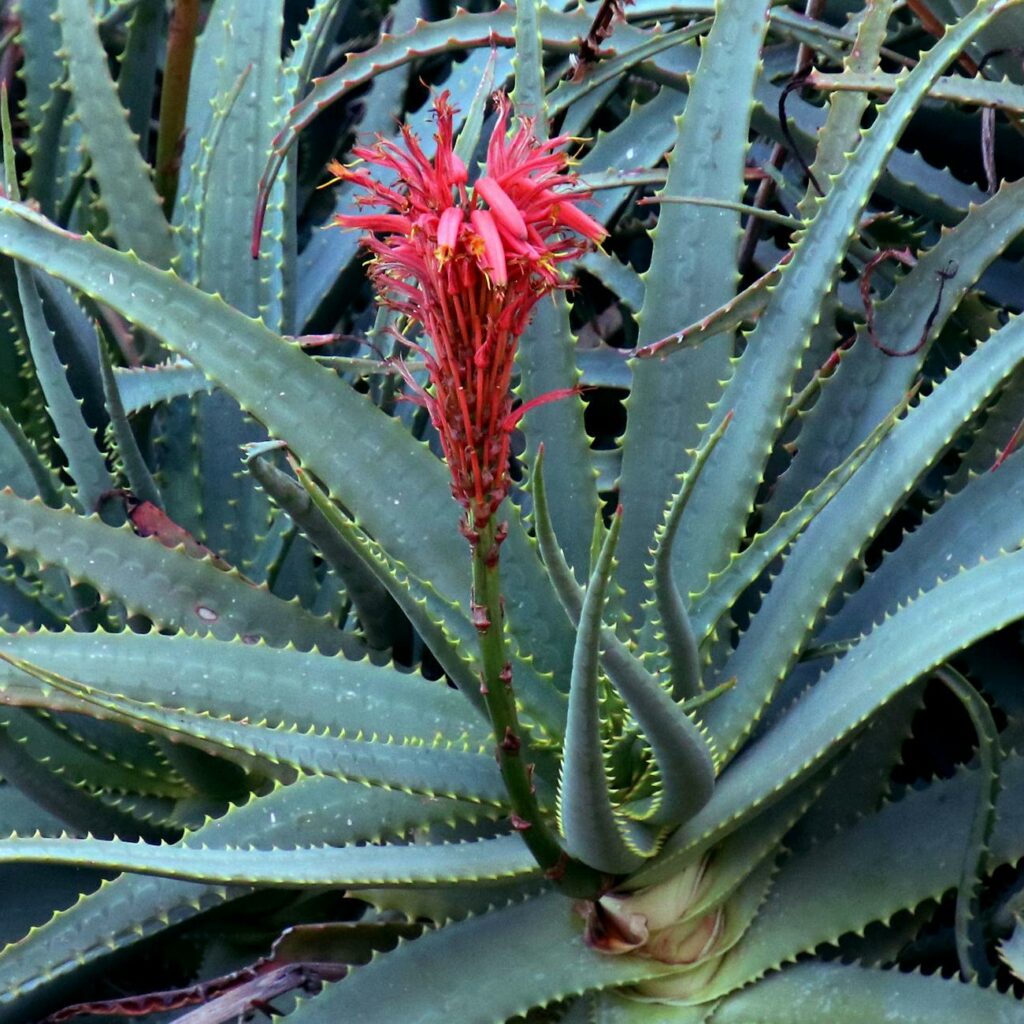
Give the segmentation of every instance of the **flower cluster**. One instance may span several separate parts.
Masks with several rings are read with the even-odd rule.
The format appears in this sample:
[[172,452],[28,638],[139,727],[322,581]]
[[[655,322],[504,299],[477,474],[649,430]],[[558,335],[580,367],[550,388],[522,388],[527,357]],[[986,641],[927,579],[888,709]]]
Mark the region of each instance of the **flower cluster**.
[[[402,145],[381,139],[374,146],[355,148],[361,163],[348,167],[332,162],[332,174],[364,190],[358,201],[365,208],[385,211],[335,217],[337,225],[371,231],[364,244],[373,254],[369,270],[380,300],[407,318],[406,330],[420,326],[431,345],[402,341],[425,358],[431,385],[428,391],[414,388],[416,398],[428,408],[451,471],[453,495],[470,512],[474,529],[485,525],[507,494],[510,434],[530,403],[514,411],[510,385],[516,347],[539,298],[565,285],[557,266],[576,257],[605,236],[605,230],[577,207],[577,182],[561,149],[565,137],[539,143],[528,120],[509,136],[509,105],[504,96],[497,97],[498,115],[489,141],[485,172],[470,185],[467,169],[454,150],[453,111],[446,92],[435,100],[436,148],[432,159],[426,155],[414,134],[404,126]],[[393,186],[376,179],[366,165],[393,172]]]

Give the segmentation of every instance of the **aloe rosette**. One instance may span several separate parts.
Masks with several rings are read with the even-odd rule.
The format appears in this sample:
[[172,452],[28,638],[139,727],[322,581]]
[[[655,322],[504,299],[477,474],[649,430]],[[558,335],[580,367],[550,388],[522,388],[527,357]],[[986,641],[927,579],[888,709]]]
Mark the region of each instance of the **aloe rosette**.
[[[419,6],[399,0],[366,49],[341,55],[338,41],[365,37],[370,15],[333,0],[301,5],[221,0],[165,35],[163,1],[22,0],[3,75],[21,75],[5,137],[0,279],[0,624],[0,883],[19,891],[0,925],[0,1022],[166,1011],[224,1020],[269,1000],[297,1021],[539,1021],[697,1024],[1021,1022],[1022,713],[1016,677],[1024,575],[1019,524],[1023,353],[1015,245],[1024,227],[1020,182],[1008,181],[1024,86],[1004,40],[1021,30],[1021,4],[874,0],[807,10],[750,2],[605,4],[566,11],[528,2],[419,20]],[[947,172],[935,143],[971,126],[986,146]],[[335,103],[356,139],[318,115]],[[182,147],[179,180],[157,158]],[[175,968],[142,966],[157,947]],[[151,122],[162,63],[161,117]],[[328,158],[335,187],[318,191]]]

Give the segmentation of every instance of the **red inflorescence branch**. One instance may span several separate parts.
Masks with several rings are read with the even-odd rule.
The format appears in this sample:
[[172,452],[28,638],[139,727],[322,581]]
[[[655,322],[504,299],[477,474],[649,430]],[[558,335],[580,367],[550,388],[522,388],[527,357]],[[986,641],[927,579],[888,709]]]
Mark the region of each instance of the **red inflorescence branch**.
[[[562,147],[566,137],[539,142],[528,120],[509,135],[509,103],[503,95],[497,97],[498,116],[488,146],[485,172],[470,186],[467,169],[454,151],[453,112],[445,92],[435,99],[436,151],[429,159],[413,132],[405,126],[401,145],[380,138],[374,146],[354,149],[362,164],[346,167],[334,162],[329,166],[335,180],[348,181],[364,190],[357,203],[373,212],[335,217],[337,225],[371,232],[363,243],[373,254],[369,271],[381,301],[406,317],[409,327],[421,326],[430,344],[402,341],[425,358],[431,386],[425,392],[406,374],[415,398],[427,407],[451,470],[453,495],[469,512],[476,531],[488,522],[507,493],[510,435],[523,410],[513,411],[510,385],[517,343],[539,298],[566,285],[557,267],[604,239],[605,229],[576,206],[581,194]],[[398,181],[389,186],[378,180],[367,167],[391,171]]]

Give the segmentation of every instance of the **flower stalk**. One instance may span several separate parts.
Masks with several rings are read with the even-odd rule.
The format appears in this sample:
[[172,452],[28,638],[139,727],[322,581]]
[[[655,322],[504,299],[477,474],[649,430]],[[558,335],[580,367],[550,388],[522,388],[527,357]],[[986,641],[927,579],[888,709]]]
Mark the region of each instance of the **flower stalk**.
[[492,517],[479,531],[470,536],[473,570],[472,617],[478,633],[481,656],[481,692],[486,704],[494,733],[496,758],[510,800],[512,825],[519,833],[548,878],[570,895],[583,898],[594,898],[607,888],[609,880],[598,872],[569,857],[541,811],[532,778],[533,766],[529,761],[528,739],[520,725],[512,682],[512,668],[505,643],[500,577],[500,547],[507,528]]
[[[561,148],[566,138],[538,141],[528,118],[509,136],[509,101],[498,95],[496,123],[488,145],[486,167],[474,183],[455,149],[452,110],[445,92],[435,99],[435,153],[429,158],[412,132],[404,127],[402,145],[381,139],[373,146],[354,149],[363,166],[330,165],[334,181],[346,180],[364,192],[358,201],[366,212],[335,217],[336,225],[369,231],[363,245],[373,254],[368,269],[381,302],[401,315],[404,333],[395,332],[401,344],[421,356],[430,380],[427,389],[399,362],[411,399],[427,408],[451,473],[452,494],[466,512],[462,530],[471,547],[473,570],[472,618],[478,632],[481,657],[481,689],[493,727],[497,760],[509,797],[512,821],[547,876],[572,895],[594,898],[609,883],[600,873],[568,857],[538,804],[524,730],[520,727],[505,641],[499,567],[505,528],[496,515],[510,488],[509,467],[511,437],[520,418],[532,405],[562,397],[574,389],[550,393],[514,409],[512,382],[517,346],[538,300],[568,285],[557,268],[603,238],[606,231],[576,206],[582,194]],[[373,176],[367,165],[385,173]]]

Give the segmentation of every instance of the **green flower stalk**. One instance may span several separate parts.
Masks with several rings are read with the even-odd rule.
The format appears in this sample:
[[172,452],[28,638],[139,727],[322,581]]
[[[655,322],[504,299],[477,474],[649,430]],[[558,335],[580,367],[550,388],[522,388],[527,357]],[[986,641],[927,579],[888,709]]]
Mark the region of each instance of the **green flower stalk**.
[[495,735],[497,759],[513,806],[512,822],[549,876],[574,889],[593,892],[597,873],[570,862],[539,808],[516,708],[511,669],[505,646],[499,564],[505,527],[494,518],[510,487],[508,468],[512,431],[531,406],[570,394],[569,390],[553,392],[514,408],[511,384],[517,346],[539,299],[568,285],[558,268],[604,238],[606,231],[575,205],[581,194],[562,149],[565,137],[539,143],[527,118],[510,137],[508,100],[501,94],[484,173],[470,186],[468,171],[454,150],[453,111],[445,93],[436,98],[436,153],[429,159],[411,130],[403,127],[403,146],[382,140],[354,152],[367,165],[396,175],[399,184],[388,187],[363,167],[329,166],[336,180],[349,181],[366,191],[358,202],[381,211],[335,217],[339,227],[368,229],[365,245],[373,254],[369,271],[381,302],[404,316],[407,329],[420,328],[427,337],[421,343],[399,334],[400,341],[425,359],[431,386],[425,390],[404,370],[414,400],[425,406],[437,431],[451,474],[452,494],[467,512],[461,528],[473,551],[473,615],[482,654],[481,686]]

